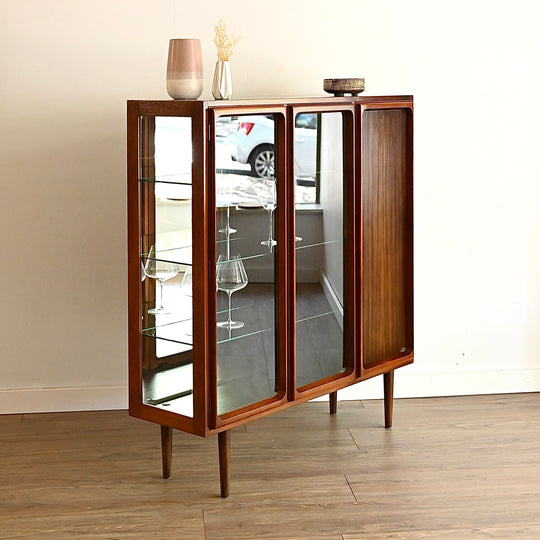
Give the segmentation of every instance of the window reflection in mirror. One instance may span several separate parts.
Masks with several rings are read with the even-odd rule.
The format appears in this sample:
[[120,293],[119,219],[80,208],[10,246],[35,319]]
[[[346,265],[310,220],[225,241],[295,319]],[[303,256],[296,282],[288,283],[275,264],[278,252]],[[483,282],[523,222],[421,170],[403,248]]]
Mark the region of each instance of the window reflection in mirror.
[[295,121],[294,136],[295,165],[298,172],[300,163],[304,164],[303,177],[297,177],[297,181],[310,182],[309,177],[318,191],[318,206],[308,208],[304,207],[301,199],[295,201],[296,271],[296,385],[300,388],[328,377],[338,375],[344,371],[344,347],[343,330],[347,307],[347,300],[344,294],[344,232],[343,207],[344,203],[343,144],[343,122],[342,113],[297,114]]
[[216,121],[215,154],[216,241],[217,407],[218,416],[276,395],[277,364],[275,352],[276,329],[275,324],[275,258],[278,247],[276,239],[277,189],[278,178],[275,173],[275,120],[273,115],[255,114],[257,115],[221,116]]
[[192,241],[191,220],[191,198],[192,134],[191,117],[142,117],[143,135],[141,142],[141,214],[143,218],[141,226],[141,287],[143,350],[142,366],[143,400],[145,404],[172,411],[189,417],[193,417],[193,342],[191,272],[192,267],[191,246]]
[[298,206],[300,204],[319,203],[319,197],[318,154],[319,136],[318,125],[318,113],[306,113],[295,116],[294,142],[295,182],[295,202]]
[[[217,168],[225,173],[243,177],[241,183],[244,189],[247,200],[257,201],[252,197],[256,190],[257,179],[272,177],[274,173],[274,115],[245,115],[243,116],[220,116],[216,123],[216,156]],[[296,192],[296,202],[308,204],[317,202],[316,172],[317,114],[307,114],[297,117],[297,137],[305,143],[295,162]]]

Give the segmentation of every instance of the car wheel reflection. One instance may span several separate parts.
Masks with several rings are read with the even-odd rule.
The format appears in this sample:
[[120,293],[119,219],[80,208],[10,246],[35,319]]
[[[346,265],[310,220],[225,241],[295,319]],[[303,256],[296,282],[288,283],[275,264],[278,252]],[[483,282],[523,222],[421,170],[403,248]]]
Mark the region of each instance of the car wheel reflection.
[[253,175],[262,178],[274,178],[274,149],[272,145],[266,144],[259,146],[253,150],[250,156],[249,161]]

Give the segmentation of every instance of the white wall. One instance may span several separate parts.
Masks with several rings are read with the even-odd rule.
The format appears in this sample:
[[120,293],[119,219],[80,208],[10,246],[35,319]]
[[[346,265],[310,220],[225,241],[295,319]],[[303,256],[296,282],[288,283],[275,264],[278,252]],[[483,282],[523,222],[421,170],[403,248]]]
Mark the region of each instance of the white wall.
[[343,315],[344,298],[343,265],[344,248],[343,235],[343,171],[343,116],[339,113],[327,113],[320,116],[321,144],[320,187],[320,202],[323,209],[323,239],[334,241],[329,245],[324,245],[324,263],[321,269],[328,281],[327,285],[332,288],[332,293],[336,298],[340,306],[341,315]]
[[[213,26],[221,16],[243,36],[233,56],[234,97],[321,95],[323,77],[364,76],[369,94],[415,94],[415,206],[416,364],[401,370],[396,378],[396,395],[433,395],[540,390],[540,99],[540,4],[537,0],[433,2],[429,0],[345,0],[339,3],[316,0],[275,0],[270,3],[243,1],[186,3],[178,0],[0,0],[1,193],[0,198],[0,295],[3,315],[0,327],[0,413],[126,407],[127,351],[126,342],[125,99],[167,99],[164,76],[169,37],[200,37],[203,42],[206,72],[204,97],[208,97],[214,62]],[[380,380],[359,385],[339,396],[370,397],[380,395]]]

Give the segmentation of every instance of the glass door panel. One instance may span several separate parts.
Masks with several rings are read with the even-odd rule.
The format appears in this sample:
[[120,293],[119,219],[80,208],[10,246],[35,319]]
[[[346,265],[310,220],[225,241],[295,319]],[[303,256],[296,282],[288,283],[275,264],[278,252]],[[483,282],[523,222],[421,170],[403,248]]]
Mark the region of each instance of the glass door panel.
[[216,260],[217,414],[220,415],[258,402],[276,395],[276,281],[276,253],[278,248],[276,239],[277,191],[278,180],[274,167],[275,139],[275,119],[273,115],[219,116],[216,121],[216,179],[215,183],[216,217]]
[[[344,321],[347,314],[347,301],[344,285],[344,207],[343,122],[342,114],[337,112],[301,113],[295,117],[294,137],[295,173],[296,317],[296,387],[301,388],[326,378],[345,372],[344,347]],[[309,204],[314,197],[316,204]]]
[[142,117],[141,164],[141,255],[142,351],[143,403],[193,417],[193,353],[192,296],[191,282],[192,270],[192,238],[191,215],[192,186],[191,175],[192,149],[192,134],[191,117]]

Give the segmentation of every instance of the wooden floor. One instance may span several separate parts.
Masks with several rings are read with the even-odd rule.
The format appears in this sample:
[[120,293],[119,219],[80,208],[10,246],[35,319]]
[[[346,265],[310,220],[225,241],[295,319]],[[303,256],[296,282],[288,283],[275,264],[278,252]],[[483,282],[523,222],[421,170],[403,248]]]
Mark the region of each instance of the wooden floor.
[[217,437],[206,439],[174,432],[173,479],[163,480],[160,476],[159,426],[131,418],[123,411],[0,416],[0,538],[169,539],[329,539],[342,540],[396,538],[540,538],[540,394],[395,400],[394,427],[385,431],[381,401],[339,402],[337,417],[328,415],[326,403],[307,403],[247,425],[231,432],[231,495],[226,501],[219,497]]

